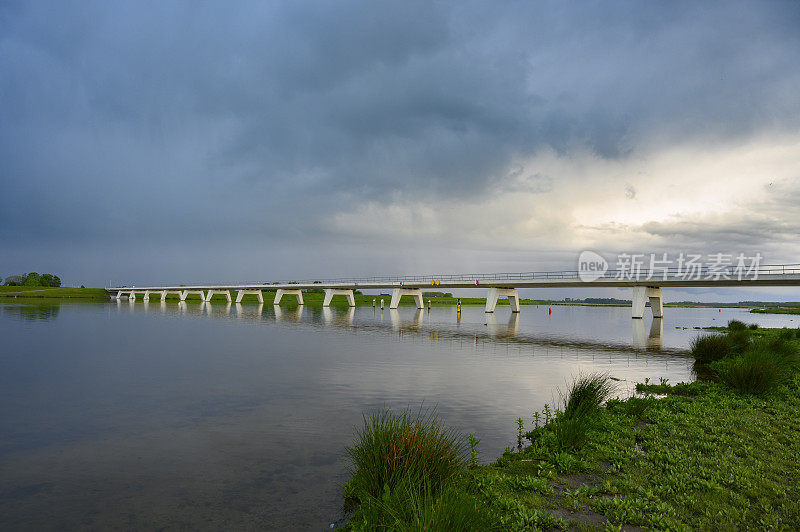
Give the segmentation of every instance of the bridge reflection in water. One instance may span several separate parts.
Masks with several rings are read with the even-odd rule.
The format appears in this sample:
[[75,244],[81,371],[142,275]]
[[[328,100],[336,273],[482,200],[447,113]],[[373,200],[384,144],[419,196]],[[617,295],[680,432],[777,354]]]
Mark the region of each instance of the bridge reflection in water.
[[469,340],[476,343],[485,340],[548,348],[569,348],[607,352],[638,352],[644,350],[674,355],[686,355],[685,349],[663,348],[663,318],[653,318],[648,327],[646,320],[631,320],[632,329],[629,342],[622,336],[613,341],[590,341],[573,339],[544,332],[534,333],[530,331],[520,332],[521,313],[510,312],[507,320],[497,317],[495,313],[480,313],[484,323],[461,322],[461,313],[452,312],[452,321],[444,322],[440,319],[443,314],[447,315],[450,309],[436,308],[437,321],[429,320],[431,309],[413,309],[413,314],[408,313],[411,309],[398,310],[361,307],[361,318],[356,321],[356,307],[337,308],[302,305],[287,308],[276,305],[230,303],[213,303],[209,301],[163,301],[155,303],[119,299],[115,302],[117,309],[142,310],[146,312],[215,317],[248,321],[293,324],[303,327],[327,327],[401,336],[412,334],[425,336],[437,342],[447,339]]
[[633,320],[632,325],[633,331],[632,335],[633,339],[633,346],[637,348],[648,348],[661,349],[662,345],[663,329],[663,318],[653,318],[649,329],[649,333],[646,334],[644,320]]

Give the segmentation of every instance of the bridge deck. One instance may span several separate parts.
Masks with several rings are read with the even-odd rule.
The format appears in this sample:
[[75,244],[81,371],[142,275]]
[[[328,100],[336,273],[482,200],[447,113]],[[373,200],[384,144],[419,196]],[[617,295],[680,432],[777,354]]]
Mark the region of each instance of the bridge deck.
[[732,270],[720,271],[701,270],[690,276],[672,271],[655,276],[640,275],[632,276],[611,270],[595,280],[582,280],[577,271],[441,275],[358,278],[275,282],[271,283],[196,284],[189,286],[162,286],[108,287],[109,292],[134,290],[138,291],[189,290],[215,290],[336,289],[381,289],[408,288],[437,289],[460,288],[528,288],[569,287],[631,287],[638,286],[661,287],[756,286],[800,286],[800,264],[765,266],[741,276]]

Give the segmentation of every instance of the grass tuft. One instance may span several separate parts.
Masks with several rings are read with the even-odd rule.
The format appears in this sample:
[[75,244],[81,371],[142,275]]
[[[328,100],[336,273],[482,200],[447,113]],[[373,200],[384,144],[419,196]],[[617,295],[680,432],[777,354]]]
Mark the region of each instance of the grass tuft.
[[357,431],[355,445],[346,448],[346,454],[351,463],[350,470],[353,476],[347,487],[349,494],[358,499],[381,496],[386,492],[393,492],[403,483],[413,486],[424,486],[434,494],[444,483],[458,473],[464,470],[467,462],[465,440],[458,432],[443,426],[433,410],[404,411],[398,415],[386,409],[364,416],[364,426]]
[[727,334],[727,338],[730,346],[730,354],[735,355],[743,353],[752,343],[752,332],[746,329],[732,331]]
[[735,319],[729,321],[727,326],[730,331],[734,331],[745,330],[747,329],[747,325],[743,322]]
[[594,373],[587,376],[575,379],[567,392],[566,396],[562,396],[563,404],[563,417],[566,419],[574,419],[595,413],[610,397],[614,390],[614,385],[607,375],[599,373]]
[[795,347],[780,338],[768,340],[760,340],[752,345],[740,355],[727,360],[718,361],[713,367],[720,381],[737,391],[744,394],[761,395],[771,392],[789,380],[794,371],[798,368],[798,355]]
[[591,426],[588,417],[584,416],[569,418],[562,416],[558,416],[553,422],[550,427],[555,437],[558,449],[564,451],[573,451],[581,447],[585,442],[587,438],[587,434]]
[[691,354],[699,363],[708,363],[728,357],[732,349],[731,343],[726,335],[711,335],[699,336],[692,341],[691,348]]
[[[435,493],[426,485],[421,487],[411,484],[409,479],[405,479],[392,490],[387,490],[379,497],[366,497],[360,506],[358,520],[361,524],[370,525],[363,529],[408,530],[489,530],[497,529],[496,523],[497,517],[483,506],[478,506],[475,496],[459,488],[452,483],[447,483]],[[353,529],[361,529],[357,526]]]

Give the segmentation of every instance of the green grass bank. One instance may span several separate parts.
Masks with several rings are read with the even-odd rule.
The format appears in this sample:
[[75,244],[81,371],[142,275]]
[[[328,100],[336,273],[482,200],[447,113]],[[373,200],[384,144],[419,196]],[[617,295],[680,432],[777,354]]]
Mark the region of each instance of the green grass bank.
[[774,308],[763,308],[751,309],[749,313],[766,314],[800,314],[800,308],[794,307],[778,307]]
[[0,298],[27,298],[67,299],[71,298],[101,300],[108,301],[109,295],[103,288],[84,288],[62,287],[55,288],[45,287],[5,286],[0,286]]
[[798,330],[754,330],[734,325],[719,336],[725,339],[700,348],[708,362],[697,361],[700,380],[690,383],[640,383],[635,397],[606,401],[612,381],[597,375],[577,380],[558,403],[517,421],[516,446],[488,465],[469,467],[480,448],[475,435],[453,439],[446,454],[452,457],[452,448],[463,452],[450,460],[449,475],[408,482],[402,473],[406,456],[414,457],[415,480],[427,455],[415,451],[419,447],[430,450],[433,444],[416,445],[425,439],[426,430],[397,431],[406,451],[392,450],[387,433],[371,442],[356,438],[353,448],[390,449],[389,457],[352,465],[355,480],[370,477],[360,467],[373,472],[391,463],[396,475],[366,491],[358,481],[345,485],[346,499],[355,509],[345,527],[355,530],[555,530],[613,530],[630,529],[679,530],[800,529],[800,374],[798,370]]

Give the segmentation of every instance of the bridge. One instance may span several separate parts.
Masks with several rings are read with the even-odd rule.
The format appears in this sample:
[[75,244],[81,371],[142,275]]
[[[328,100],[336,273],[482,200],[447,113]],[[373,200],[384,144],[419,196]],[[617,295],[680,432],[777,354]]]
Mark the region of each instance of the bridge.
[[151,294],[158,294],[163,302],[169,294],[177,294],[182,302],[191,294],[197,294],[206,302],[215,294],[225,295],[228,302],[232,301],[232,292],[236,292],[236,302],[240,303],[245,295],[253,295],[263,304],[263,290],[276,290],[274,304],[279,305],[284,296],[294,296],[299,304],[303,304],[303,291],[315,289],[324,289],[323,307],[329,307],[334,296],[345,296],[350,306],[355,306],[354,290],[392,289],[390,309],[396,309],[402,297],[413,297],[418,308],[424,308],[422,289],[487,289],[485,312],[492,314],[500,297],[507,297],[513,313],[520,312],[519,289],[582,287],[627,287],[632,289],[632,318],[642,318],[648,299],[654,318],[663,317],[663,289],[689,287],[733,287],[800,286],[800,264],[765,265],[743,271],[730,266],[714,268],[705,267],[688,270],[665,268],[655,275],[651,272],[632,272],[628,270],[609,270],[601,272],[571,271],[476,274],[454,274],[417,276],[322,279],[241,284],[213,284],[186,286],[106,287],[112,298],[120,299],[125,296],[134,302],[138,293],[147,301]]

